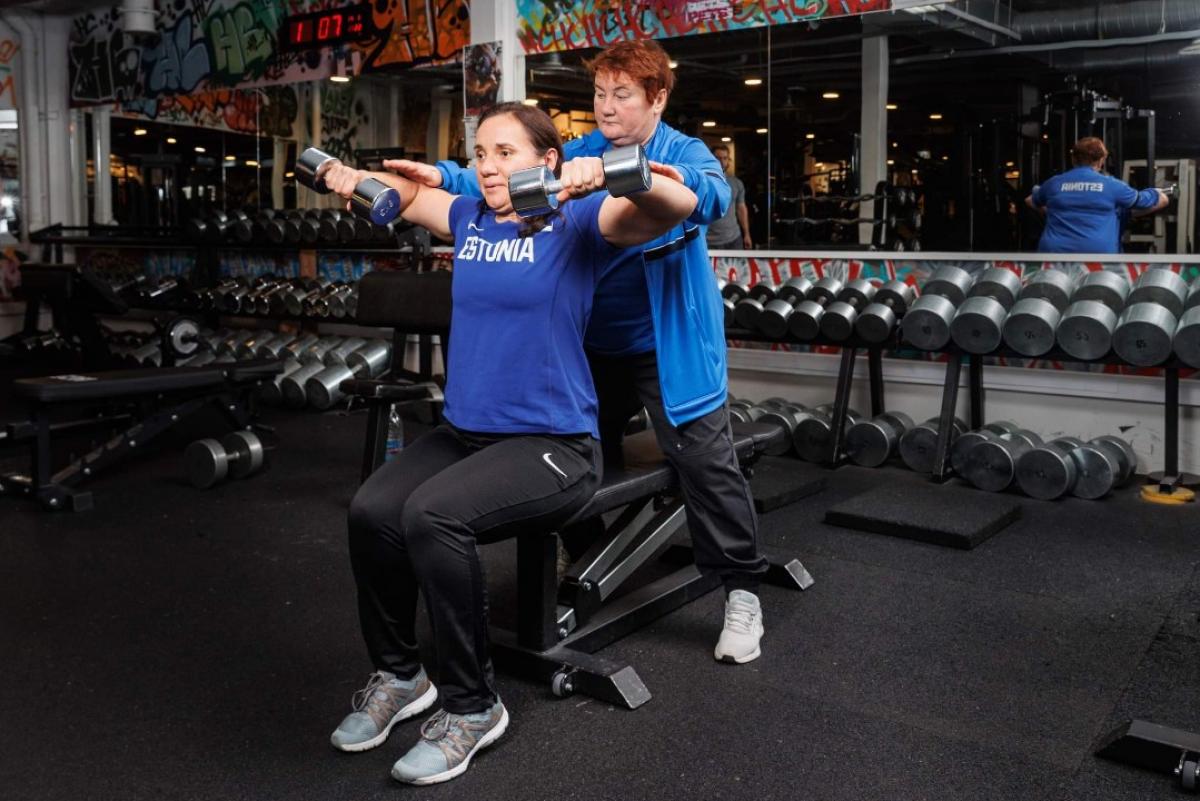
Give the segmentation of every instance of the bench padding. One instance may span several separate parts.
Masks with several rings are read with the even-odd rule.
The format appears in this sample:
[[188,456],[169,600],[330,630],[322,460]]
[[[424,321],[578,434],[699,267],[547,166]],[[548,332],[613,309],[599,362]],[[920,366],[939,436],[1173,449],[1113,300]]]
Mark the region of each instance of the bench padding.
[[186,367],[124,370],[65,374],[16,380],[13,385],[14,394],[43,403],[77,402],[220,387],[229,384],[239,384],[270,378],[281,371],[282,363],[277,360],[256,360],[244,362],[193,368]]

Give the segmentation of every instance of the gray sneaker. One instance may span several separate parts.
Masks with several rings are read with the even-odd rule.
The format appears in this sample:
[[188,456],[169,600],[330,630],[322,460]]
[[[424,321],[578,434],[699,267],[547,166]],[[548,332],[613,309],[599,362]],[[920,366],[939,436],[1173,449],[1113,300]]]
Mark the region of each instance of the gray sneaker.
[[499,738],[507,728],[509,717],[504,705],[499,700],[487,711],[466,715],[457,715],[440,710],[423,725],[421,731],[422,739],[394,764],[391,773],[393,778],[402,782],[418,785],[434,784],[454,778],[466,770],[473,755]]
[[398,679],[391,672],[379,671],[372,674],[366,686],[355,693],[352,699],[353,712],[346,716],[331,736],[331,742],[334,747],[347,752],[360,752],[376,747],[386,740],[393,726],[428,709],[437,698],[437,691],[422,668],[414,678],[406,681]]

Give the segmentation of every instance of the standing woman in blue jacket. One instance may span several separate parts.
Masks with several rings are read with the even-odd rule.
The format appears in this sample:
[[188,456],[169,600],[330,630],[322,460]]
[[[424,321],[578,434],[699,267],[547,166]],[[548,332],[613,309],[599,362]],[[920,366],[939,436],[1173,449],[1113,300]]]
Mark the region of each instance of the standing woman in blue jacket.
[[[621,435],[629,419],[645,406],[662,449],[680,475],[697,566],[702,572],[719,574],[726,589],[725,622],[714,653],[718,660],[742,664],[759,657],[763,624],[757,588],[769,565],[758,549],[758,524],[749,488],[735,457],[726,403],[727,373],[723,310],[705,241],[704,227],[725,215],[731,195],[720,164],[701,140],[678,132],[660,120],[675,80],[666,52],[652,39],[614,44],[586,64],[593,77],[596,130],[563,146],[566,160],[583,160],[599,181],[602,154],[610,148],[642,143],[650,160],[673,166],[698,200],[694,213],[659,239],[618,253],[596,289],[585,345],[600,405],[600,430],[606,464],[619,463]],[[431,187],[443,186],[453,193],[480,195],[474,173],[448,161],[434,167],[404,160],[385,161],[386,167]]]

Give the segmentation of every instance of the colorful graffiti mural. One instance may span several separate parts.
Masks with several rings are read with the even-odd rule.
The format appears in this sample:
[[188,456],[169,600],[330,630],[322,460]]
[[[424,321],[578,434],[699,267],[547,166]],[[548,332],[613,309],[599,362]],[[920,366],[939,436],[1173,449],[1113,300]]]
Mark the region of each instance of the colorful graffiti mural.
[[811,21],[890,10],[893,0],[635,0],[629,3],[610,0],[586,0],[579,2],[564,0],[516,0],[519,19],[518,38],[527,54],[590,47],[603,47],[619,41],[635,39],[657,39],[805,21]]
[[250,89],[224,89],[180,95],[166,96],[121,103],[114,112],[118,115],[172,124],[191,125],[237,132],[287,137],[292,135],[294,123],[298,114],[300,101],[294,85],[261,87]]
[[[69,50],[71,103],[77,105],[155,101],[170,96],[222,89],[238,89],[296,83],[329,77],[333,61],[329,51],[282,51],[278,45],[278,31],[287,16],[328,6],[323,0],[177,0],[161,4],[161,36],[157,44],[141,46],[123,33],[116,10],[86,13],[74,19]],[[464,0],[429,2],[425,0],[376,0],[372,4],[372,29],[366,38],[333,51],[363,72],[396,66],[450,61],[469,41],[469,4]]]
[[[920,285],[945,262],[930,260],[887,258],[878,259],[779,257],[737,257],[712,257],[714,270],[719,278],[753,285],[759,281],[781,283],[795,276],[803,276],[815,281],[828,276],[844,281],[865,278],[878,285],[897,279]],[[953,263],[974,274],[992,267],[1007,268],[1022,276],[1043,269],[1058,269],[1079,276],[1088,272],[1106,270],[1121,273],[1132,282],[1151,267],[1172,269],[1189,282],[1200,274],[1200,261],[1165,264],[1132,261],[1103,263],[1073,262],[971,260],[969,253]],[[987,359],[987,363],[1010,366],[1132,375],[1156,375],[1160,370],[1109,365],[1059,361],[1044,359],[1020,359],[996,357]],[[768,348],[773,350],[836,353],[839,348],[820,346],[813,347],[778,343],[753,343],[731,342],[732,347]],[[914,350],[899,350],[888,355],[893,357],[945,361],[945,355]],[[1186,371],[1187,378],[1199,375],[1196,371]]]
[[15,58],[20,49],[19,42],[6,38],[0,38],[0,109],[16,109]]

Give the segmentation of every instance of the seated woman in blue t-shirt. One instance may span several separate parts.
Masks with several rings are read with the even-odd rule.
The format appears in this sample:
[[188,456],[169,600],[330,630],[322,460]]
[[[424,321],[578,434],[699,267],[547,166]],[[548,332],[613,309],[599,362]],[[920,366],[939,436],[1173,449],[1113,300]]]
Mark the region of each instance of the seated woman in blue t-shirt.
[[1124,182],[1102,172],[1108,154],[1103,141],[1096,137],[1086,137],[1076,142],[1071,152],[1074,167],[1036,187],[1026,201],[1028,206],[1045,214],[1045,228],[1039,242],[1038,252],[1100,254],[1119,253],[1123,215],[1139,216],[1160,210],[1168,205],[1169,200],[1165,193],[1156,189],[1135,190]]
[[[488,648],[486,583],[476,546],[563,523],[589,501],[601,479],[596,397],[583,345],[595,284],[616,252],[659,237],[692,213],[698,201],[672,168],[654,164],[651,189],[620,199],[604,193],[601,159],[562,160],[562,142],[553,123],[543,110],[507,102],[482,115],[476,132],[475,167],[484,198],[457,197],[387,173],[370,173],[400,191],[404,218],[455,242],[452,318],[443,424],[415,441],[366,480],[353,499],[349,515],[349,541],[361,626],[375,671],[331,739],[343,751],[363,751],[383,743],[393,725],[432,706],[438,695],[420,662],[415,633],[418,589],[423,592],[434,635],[441,708],[422,728],[420,740],[391,768],[394,779],[419,785],[445,781],[465,771],[473,754],[502,735],[509,717],[497,694]],[[511,172],[542,164],[558,174],[564,187],[559,212],[527,222],[514,213],[507,189]],[[338,165],[323,176],[328,186],[346,199],[367,173]]]

